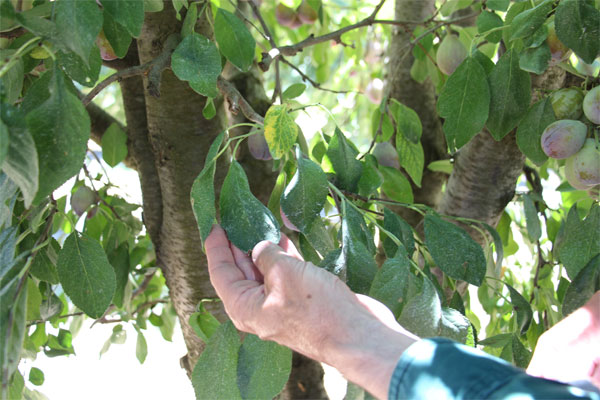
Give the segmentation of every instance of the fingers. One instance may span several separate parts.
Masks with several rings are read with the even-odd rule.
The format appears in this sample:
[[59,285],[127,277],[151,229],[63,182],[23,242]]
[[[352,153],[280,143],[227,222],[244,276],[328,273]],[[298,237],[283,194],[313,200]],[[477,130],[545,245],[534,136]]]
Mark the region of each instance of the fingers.
[[219,225],[214,225],[212,230],[205,242],[206,256],[207,254],[209,272],[212,283],[221,298],[225,301],[224,297],[228,297],[232,284],[241,280],[245,280],[244,274],[236,265],[234,256],[229,246],[229,242],[223,229]]
[[230,246],[236,263],[243,273],[246,279],[249,280],[262,281],[262,277],[260,273],[254,265],[252,261],[248,255],[235,246],[236,245],[231,244]]
[[279,246],[289,255],[299,260],[304,261],[303,257],[301,255],[298,251],[293,243],[285,234],[281,233],[281,239],[279,243]]
[[254,263],[263,276],[266,276],[271,267],[277,263],[283,261],[289,257],[280,246],[268,241],[262,241],[255,246],[252,252],[252,259]]

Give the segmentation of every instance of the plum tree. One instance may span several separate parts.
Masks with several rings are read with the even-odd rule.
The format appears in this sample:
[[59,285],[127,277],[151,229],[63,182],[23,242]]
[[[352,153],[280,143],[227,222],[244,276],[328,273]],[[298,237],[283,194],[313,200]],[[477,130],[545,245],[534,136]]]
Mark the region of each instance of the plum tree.
[[544,153],[550,157],[557,159],[563,159],[571,156],[578,152],[584,144],[587,133],[587,126],[582,122],[574,120],[559,120],[547,126],[543,132],[541,139],[541,145]]
[[597,125],[600,125],[600,86],[596,86],[589,91],[586,95],[583,101],[583,110],[586,117],[592,122]]

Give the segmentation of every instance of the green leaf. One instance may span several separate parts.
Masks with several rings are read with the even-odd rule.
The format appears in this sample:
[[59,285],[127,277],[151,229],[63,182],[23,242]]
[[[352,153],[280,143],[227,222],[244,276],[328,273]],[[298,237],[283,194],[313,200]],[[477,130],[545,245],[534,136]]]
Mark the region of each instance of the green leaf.
[[562,306],[562,310],[564,317],[581,307],[593,296],[596,291],[600,290],[600,255],[597,255],[588,262],[588,263],[575,277],[567,288]]
[[171,305],[167,307],[164,307],[162,312],[160,318],[162,322],[159,328],[162,336],[167,341],[172,341],[172,337],[174,332],[175,322],[175,312]]
[[396,125],[397,133],[401,134],[405,139],[413,143],[418,143],[422,133],[422,125],[419,117],[415,111],[399,102],[395,99],[391,99],[389,108]]
[[102,146],[102,155],[104,160],[109,166],[114,167],[119,163],[125,159],[128,153],[127,144],[127,134],[121,129],[117,123],[112,123],[103,134],[101,142]]
[[191,88],[202,95],[213,98],[218,96],[218,92],[216,87],[217,79],[221,72],[221,57],[214,43],[202,35],[194,33],[184,38],[174,51],[171,57],[171,67],[176,76],[180,79],[189,82]]
[[273,105],[268,110],[264,119],[264,130],[265,138],[269,147],[270,152],[274,159],[279,159],[291,149],[296,141],[298,134],[298,129],[296,124],[293,119],[289,114],[287,105]]
[[184,19],[181,29],[181,37],[185,37],[195,32],[195,26],[198,20],[198,13],[197,2],[192,2],[189,6]]
[[359,194],[368,197],[372,194],[376,192],[379,187],[383,184],[383,175],[379,172],[376,158],[370,154],[366,154],[363,164],[362,174],[358,183]]
[[530,36],[545,22],[548,15],[553,9],[554,0],[545,0],[534,8],[524,11],[516,16],[511,23],[511,41]]
[[487,0],[486,5],[487,8],[492,10],[501,11],[507,11],[510,3],[510,0]]
[[253,37],[243,22],[238,17],[226,10],[219,8],[216,15],[214,23],[215,38],[218,44],[220,52],[235,66],[244,72],[248,71],[252,65],[254,57],[256,44]]
[[30,370],[29,376],[29,380],[33,385],[40,386],[44,383],[44,372],[39,369],[33,366]]
[[517,317],[517,323],[520,333],[523,334],[528,330],[530,324],[533,317],[533,313],[530,305],[528,301],[515,289],[511,286],[506,283],[505,284],[509,291],[512,305]]
[[198,224],[201,239],[203,244],[209,234],[216,219],[215,195],[214,190],[214,177],[216,166],[216,158],[224,137],[225,132],[221,132],[214,140],[210,147],[205,160],[204,168],[195,179],[191,189],[190,199],[195,217]]
[[15,371],[10,380],[8,391],[8,399],[23,399],[23,391],[25,386],[23,377],[19,371]]
[[486,78],[485,69],[472,57],[467,57],[459,66],[453,74],[449,76],[438,100],[437,107],[439,115],[445,119],[443,127],[448,145],[450,149],[458,149],[471,140],[471,138],[481,131],[488,117],[490,98],[490,90]]
[[320,212],[323,208],[328,194],[328,183],[327,178],[320,166],[309,159],[303,157],[299,149],[296,154],[298,166],[295,175],[285,189],[281,197],[280,204],[282,212],[286,215],[290,222],[296,226],[301,232],[305,232],[315,218],[318,218]]
[[[1,167],[5,159],[9,149],[9,145],[10,141],[9,136],[9,131],[7,126],[2,120],[0,115],[0,167]],[[33,139],[31,142],[33,143]]]
[[490,74],[488,78],[491,96],[489,116],[487,122],[487,126],[494,139],[500,140],[514,128],[515,128],[529,108],[531,93],[531,81],[529,73],[520,69],[519,64],[519,54],[516,50],[511,49],[502,56]]
[[568,276],[572,281],[578,274],[589,262],[593,258],[600,253],[600,220],[600,206],[597,204],[593,204],[586,218],[582,222],[579,218],[575,204],[568,213],[565,226],[564,237],[560,242],[556,244],[558,257],[560,261],[564,266]]
[[84,235],[80,237],[77,232],[73,232],[66,239],[58,259],[58,273],[61,284],[65,292],[77,307],[93,318],[100,318],[111,303],[114,295],[116,284],[114,271],[108,260],[104,251],[98,242]]
[[[495,13],[487,11],[482,11],[478,17],[476,21],[476,25],[479,33],[484,34],[490,30],[502,27],[504,23],[501,17]],[[492,43],[498,43],[502,38],[502,32],[499,30],[485,35],[486,40]]]
[[336,261],[336,265],[345,265],[346,283],[355,293],[367,294],[378,269],[371,249],[374,248],[373,240],[369,233],[365,231],[366,227],[362,216],[349,204],[343,200],[343,214],[341,231],[342,241],[342,250]]
[[136,357],[140,363],[141,364],[143,364],[146,358],[148,350],[146,340],[141,330],[138,330],[138,334],[136,342]]
[[207,344],[214,333],[219,327],[220,323],[206,308],[202,302],[198,306],[198,311],[190,315],[189,322],[192,327],[197,335]]
[[41,318],[40,313],[40,308],[42,301],[42,297],[37,285],[36,284],[33,279],[27,279],[27,306],[26,319],[30,321],[32,320],[36,320]]
[[549,66],[549,62],[552,56],[549,47],[547,43],[542,43],[539,47],[531,48],[526,49],[522,51],[519,57],[519,65],[521,69],[525,71],[532,72],[539,75],[543,73]]
[[400,316],[397,321],[406,329],[420,337],[431,337],[438,336],[440,329],[440,323],[442,316],[442,310],[439,296],[432,282],[426,276],[421,276],[412,278],[410,285],[408,294]]
[[560,2],[556,10],[555,19],[555,27],[558,38],[561,42],[571,49],[586,63],[591,64],[600,52],[600,42],[598,39],[600,36],[600,12],[594,4],[594,2],[589,0],[565,0]]
[[331,139],[326,153],[336,174],[336,180],[337,186],[341,189],[356,192],[360,178],[362,174],[362,163],[356,159],[358,152],[355,148],[350,145],[343,134],[340,129],[336,127],[334,135]]
[[411,203],[414,201],[412,189],[411,185],[407,178],[398,170],[391,167],[379,166],[379,170],[382,174],[384,178],[384,182],[381,188],[390,199],[403,203]]
[[376,108],[373,113],[371,121],[372,136],[376,139],[376,142],[385,142],[391,139],[394,133],[394,127],[392,123],[391,118],[386,113],[382,113],[381,108]]
[[196,399],[200,400],[207,399],[231,399],[229,400],[241,399],[241,395],[237,383],[238,352],[240,348],[240,342],[237,331],[231,322],[229,321],[222,324],[210,339],[195,366],[192,373],[192,382],[195,391]]
[[58,63],[69,77],[82,85],[89,87],[94,86],[99,76],[102,65],[102,61],[99,49],[97,47],[93,47],[90,54],[88,65],[76,54],[72,52],[66,52],[60,51],[56,53],[57,57]]
[[49,89],[49,97],[38,107],[27,114],[26,119],[27,126],[35,142],[38,155],[39,169],[39,186],[37,194],[33,201],[34,205],[50,194],[67,180],[80,171],[87,149],[87,144],[90,134],[90,121],[89,116],[80,100],[67,89],[64,76],[60,71],[55,70],[51,79]]
[[[0,295],[0,328],[0,374],[2,386],[7,385],[10,377],[17,369],[20,358],[22,346],[26,328],[27,291],[22,288],[18,292],[19,284],[19,280],[15,278],[10,282],[2,281]],[[0,264],[3,268],[6,264]],[[4,255],[0,252],[0,257]]]
[[30,267],[30,273],[38,279],[55,285],[59,283],[58,275],[56,267],[56,263],[60,247],[58,243],[55,239],[51,239],[50,244],[45,248],[40,250],[34,258]]
[[303,94],[307,86],[303,83],[297,83],[290,85],[288,88],[283,91],[282,95],[283,99],[292,99],[298,97]]
[[468,338],[471,325],[470,321],[465,316],[455,309],[443,307],[441,316],[439,336],[450,338],[460,343],[466,343]]
[[[62,44],[75,53],[82,59],[85,65],[89,65],[89,61],[91,50],[95,43],[96,38],[102,28],[103,20],[102,14],[95,0],[58,0],[55,5],[54,11],[56,27]],[[116,1],[105,0],[104,3],[116,3]]]
[[335,246],[329,232],[321,218],[316,218],[309,227],[304,234],[305,237],[312,247],[316,250],[322,255],[325,255],[333,251]]
[[369,291],[370,296],[380,301],[390,309],[397,319],[401,314],[402,308],[407,299],[410,269],[410,263],[405,249],[400,247],[394,257],[389,257],[377,272],[374,278]]
[[[3,76],[0,82],[0,99],[9,104],[16,102],[21,95],[24,79],[24,64],[22,59],[18,59],[11,68],[8,69]],[[17,51],[10,49],[0,49],[0,60],[4,61],[6,59],[10,58]]]
[[526,225],[529,238],[532,242],[536,242],[541,236],[541,227],[537,209],[536,208],[533,199],[527,193],[521,197],[523,197],[524,212],[526,221]]
[[455,279],[460,279],[477,286],[481,285],[486,271],[486,260],[481,246],[471,238],[465,230],[449,222],[442,220],[439,216],[432,214],[427,214],[425,217],[424,227],[425,233],[425,242],[435,262],[440,269],[449,276]]
[[220,195],[220,205],[221,225],[225,230],[230,241],[244,252],[249,252],[259,241],[268,240],[277,244],[280,239],[279,225],[270,211],[251,193],[246,175],[242,167],[237,161],[233,161],[223,184]]
[[555,116],[550,99],[546,97],[532,105],[522,120],[517,130],[516,137],[518,147],[526,156],[538,166],[543,164],[549,157],[543,151],[541,145],[541,137],[544,130],[548,125],[555,121]]
[[132,36],[137,38],[140,35],[142,26],[144,21],[144,2],[139,0],[102,0],[102,4],[104,8],[105,13],[109,13],[113,20],[123,26],[130,34]]
[[119,23],[108,13],[104,13],[103,31],[105,36],[117,57],[122,59],[126,55],[132,41],[132,36],[124,26]]
[[213,119],[216,114],[216,110],[213,99],[210,97],[208,97],[202,112],[204,117],[208,120]]
[[430,163],[427,167],[430,170],[436,172],[440,172],[449,175],[452,173],[453,169],[453,163],[449,160],[438,160]]
[[478,342],[479,345],[492,347],[495,348],[501,348],[505,346],[511,342],[513,334],[509,333],[504,333],[502,334],[494,335]]
[[396,148],[398,153],[400,165],[404,168],[415,184],[419,187],[421,187],[421,182],[424,166],[424,154],[423,147],[420,141],[414,143],[409,140],[399,130],[396,135]]
[[116,249],[108,254],[108,260],[112,267],[113,267],[116,281],[115,292],[113,298],[113,302],[118,308],[122,308],[124,303],[125,288],[128,281],[130,264],[129,259],[129,247],[127,242],[124,242]]
[[164,4],[162,0],[144,0],[144,11],[147,12],[159,12],[163,10],[164,8]]
[[[388,208],[384,208],[384,229],[396,236],[402,243],[409,256],[412,256],[415,250],[415,244],[413,232],[411,226],[402,218]],[[391,238],[384,234],[383,245],[384,250],[388,258],[394,257],[398,249],[398,247]]]
[[1,166],[3,171],[12,181],[18,185],[24,198],[25,207],[29,209],[38,190],[38,175],[39,171],[38,162],[38,156],[35,143],[31,135],[25,126],[24,121],[24,115],[21,111],[10,105],[3,104],[1,108],[1,121],[6,124],[8,132],[8,152]]
[[245,337],[238,354],[237,373],[237,384],[243,399],[271,399],[276,397],[284,387],[287,381],[291,371],[292,361],[292,353],[289,349],[271,341],[264,341],[260,339],[255,335],[250,334]]
[[40,315],[42,320],[48,320],[55,316],[60,315],[64,307],[63,302],[52,292],[47,298],[43,300],[40,306]]

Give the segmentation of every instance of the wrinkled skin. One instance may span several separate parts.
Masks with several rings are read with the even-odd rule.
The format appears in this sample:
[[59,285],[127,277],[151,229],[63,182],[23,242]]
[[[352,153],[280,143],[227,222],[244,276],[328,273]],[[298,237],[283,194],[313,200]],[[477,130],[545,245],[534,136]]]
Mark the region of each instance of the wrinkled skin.
[[587,126],[580,121],[570,120],[560,120],[548,125],[544,131],[541,138],[541,145],[545,154],[552,158],[559,159],[567,158],[578,152],[584,144],[587,133]]

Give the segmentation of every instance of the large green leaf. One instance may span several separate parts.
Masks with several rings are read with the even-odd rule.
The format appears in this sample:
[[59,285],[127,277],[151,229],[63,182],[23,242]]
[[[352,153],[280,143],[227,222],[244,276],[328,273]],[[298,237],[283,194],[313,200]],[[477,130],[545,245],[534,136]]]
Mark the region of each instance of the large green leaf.
[[101,140],[102,148],[102,155],[105,162],[112,167],[114,167],[126,158],[128,153],[127,144],[127,135],[116,123],[112,123],[104,133]]
[[326,153],[336,174],[336,183],[341,189],[356,192],[362,172],[362,165],[360,161],[356,159],[358,152],[349,144],[341,130],[336,127],[334,135],[331,139]]
[[460,312],[454,309],[443,307],[440,324],[439,336],[450,338],[460,343],[466,343],[468,339],[471,327],[470,321]]
[[289,151],[293,146],[298,136],[298,128],[292,117],[288,114],[288,105],[273,105],[268,109],[264,119],[264,134],[271,154],[275,159],[279,159]]
[[125,296],[125,288],[128,281],[130,264],[128,243],[124,242],[116,249],[108,254],[108,260],[112,267],[113,267],[116,281],[115,291],[113,297],[113,301],[116,306],[120,308],[123,307]]
[[531,307],[529,303],[518,291],[511,286],[509,284],[505,283],[509,291],[511,300],[511,304],[516,314],[517,319],[517,323],[520,333],[523,334],[528,330],[530,324],[533,317],[533,313]]
[[[476,24],[479,33],[483,34],[494,29],[502,27],[504,23],[502,19],[498,14],[488,11],[482,11],[480,15],[477,17]],[[486,40],[493,43],[497,43],[501,40],[502,36],[502,31],[495,31],[485,35]]]
[[482,284],[486,269],[486,260],[481,246],[471,238],[465,230],[449,222],[442,220],[439,216],[432,214],[427,214],[425,217],[424,227],[425,233],[425,242],[435,262],[440,269],[449,276],[455,279],[459,279],[478,286]]
[[103,31],[105,36],[117,57],[122,58],[126,55],[132,41],[132,37],[124,26],[114,20],[114,18],[108,13],[104,13]]
[[191,88],[200,94],[209,97],[217,97],[218,93],[216,86],[217,79],[221,72],[221,57],[214,43],[202,35],[194,33],[184,38],[174,51],[171,57],[171,67],[176,76],[180,79],[189,82]]
[[594,4],[593,0],[564,0],[557,6],[555,17],[555,25],[556,33],[560,41],[571,49],[584,61],[589,64],[593,63],[600,51],[600,12]]
[[383,184],[381,188],[386,195],[391,199],[403,203],[412,203],[414,199],[411,185],[408,179],[404,176],[402,172],[394,168],[379,165],[379,171],[382,173],[384,180]]
[[33,202],[36,203],[50,194],[67,180],[80,171],[87,149],[87,144],[90,134],[90,121],[89,116],[80,100],[67,89],[64,76],[61,71],[55,70],[50,82],[48,99],[38,107],[28,113],[26,117],[27,126],[35,142],[39,161],[39,186],[37,194]]
[[[24,62],[20,57],[4,74],[0,83],[0,99],[4,97],[3,101],[9,104],[14,103],[21,95],[24,79]],[[5,60],[13,56],[16,50],[10,49],[0,49],[0,59]]]
[[383,175],[379,172],[377,160],[374,156],[370,154],[366,154],[364,159],[363,164],[362,174],[358,183],[359,194],[368,197],[375,193],[379,187],[383,184]]
[[422,144],[419,140],[415,143],[414,143],[406,138],[400,130],[396,134],[396,148],[398,153],[400,165],[406,171],[413,181],[418,187],[421,187],[421,182],[424,166],[424,152]]
[[195,391],[196,399],[200,400],[211,399],[223,399],[234,400],[242,398],[237,383],[238,352],[241,346],[237,331],[231,322],[229,321],[222,324],[212,336],[197,362],[193,370],[191,379]]
[[520,123],[516,135],[517,144],[520,150],[532,161],[538,165],[542,164],[549,158],[542,149],[541,144],[541,137],[544,130],[548,125],[555,121],[555,116],[550,99],[547,97],[533,104]]
[[407,140],[413,143],[418,143],[422,133],[422,125],[418,114],[412,109],[392,98],[389,106],[390,112],[396,124],[396,131],[400,134]]
[[276,397],[281,391],[285,385],[291,372],[292,356],[291,350],[276,343],[271,341],[264,341],[260,339],[255,335],[250,334],[245,337],[238,354],[237,377],[237,383],[240,392],[243,399],[271,399]]
[[0,287],[0,373],[2,388],[7,387],[11,375],[17,370],[26,329],[27,293],[26,288],[22,288],[19,292],[19,279],[14,279],[9,283]]
[[24,124],[24,114],[19,110],[9,105],[2,105],[1,116],[0,121],[5,122],[9,140],[7,153],[3,163],[0,166],[2,170],[12,181],[18,185],[23,195],[26,208],[29,208],[38,190],[38,156],[34,140]]
[[116,286],[115,273],[104,251],[98,242],[85,235],[79,236],[79,232],[73,232],[66,239],[58,258],[58,273],[61,284],[65,292],[77,307],[93,318],[101,317],[112,301]]
[[126,29],[132,36],[137,38],[140,35],[142,26],[144,21],[144,2],[139,0],[102,0],[102,4],[106,13],[110,14],[112,18]]
[[516,50],[511,49],[502,56],[490,74],[488,78],[491,96],[489,116],[487,122],[487,126],[494,139],[500,140],[514,128],[515,128],[529,108],[531,93],[531,81],[530,74],[520,69],[519,62],[519,54]]
[[323,208],[328,194],[328,183],[327,178],[321,167],[312,161],[303,157],[298,149],[297,154],[298,165],[295,175],[285,189],[281,197],[280,203],[281,209],[291,223],[295,225],[300,231],[304,233],[318,215]]
[[190,198],[194,214],[197,221],[200,233],[200,237],[203,243],[210,233],[212,227],[216,220],[215,194],[214,191],[214,177],[216,166],[216,156],[223,141],[225,132],[222,132],[215,138],[208,151],[203,169],[194,181],[191,190]]
[[523,50],[519,56],[519,65],[522,70],[534,73],[540,75],[548,68],[552,55],[549,47],[547,43],[544,43],[537,47]]
[[[384,228],[398,238],[402,243],[409,256],[412,256],[415,250],[415,244],[413,232],[411,226],[399,216],[388,208],[384,208]],[[384,251],[389,258],[394,257],[398,248],[394,241],[386,235],[383,240]]]
[[98,47],[93,47],[89,56],[88,63],[85,63],[75,52],[66,52],[60,51],[56,54],[58,63],[69,77],[82,85],[89,87],[93,87],[98,79],[102,65],[102,59]]
[[541,236],[541,226],[536,207],[534,202],[530,195],[526,194],[522,196],[523,200],[525,218],[526,220],[526,225],[529,238],[532,242],[536,242]]
[[476,59],[472,57],[467,57],[449,78],[441,92],[437,105],[439,115],[445,119],[443,127],[448,145],[450,149],[458,149],[464,145],[483,128],[488,117],[490,100],[490,92],[485,71]]
[[237,161],[233,161],[223,184],[220,195],[220,205],[221,225],[225,230],[230,241],[244,252],[249,252],[259,241],[268,240],[277,244],[280,239],[279,225],[272,213],[251,193],[246,175],[242,167]]
[[369,295],[385,304],[394,314],[398,318],[407,299],[410,269],[410,262],[404,247],[399,247],[394,257],[388,258],[378,271],[374,278],[369,291]]
[[533,8],[525,11],[519,14],[512,20],[510,29],[511,35],[511,41],[513,40],[527,37],[531,35],[545,22],[548,15],[553,7],[554,0],[546,0]]
[[255,51],[255,41],[245,24],[238,17],[226,10],[219,8],[216,15],[214,23],[215,38],[219,46],[220,51],[231,63],[244,72],[249,70],[253,62]]
[[[89,65],[90,52],[95,43],[96,38],[102,28],[103,20],[102,12],[95,0],[57,0],[54,9],[56,27],[63,45],[78,55],[86,65]],[[116,3],[119,1],[111,0],[105,0],[104,3]]]
[[440,324],[442,316],[441,302],[438,294],[432,282],[426,276],[413,277],[410,281],[408,293],[398,321],[404,328],[421,337],[431,337],[438,336],[440,331]]
[[346,282],[351,289],[356,293],[367,294],[378,269],[372,251],[373,241],[372,236],[365,232],[366,227],[362,216],[348,204],[344,200],[343,207],[343,214],[341,231],[342,241],[342,250],[335,262],[336,265],[345,266]]
[[571,313],[581,307],[593,296],[595,292],[600,290],[600,255],[597,255],[588,262],[588,263],[574,278],[566,291],[562,307],[562,311],[565,316]]
[[576,204],[571,208],[567,216],[564,234],[564,238],[560,242],[556,244],[559,260],[564,266],[570,279],[574,279],[578,274],[589,262],[594,257],[600,253],[600,221],[600,206],[597,204],[593,204],[588,215],[583,221],[579,219]]

